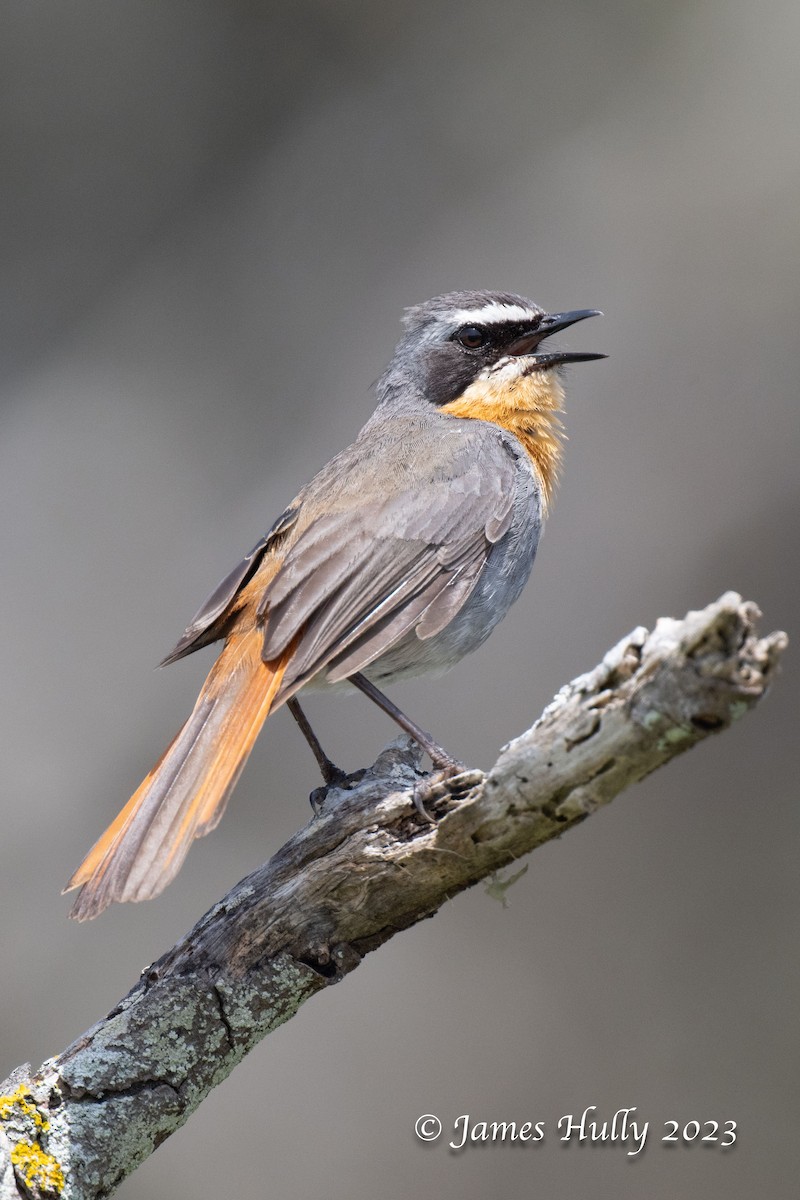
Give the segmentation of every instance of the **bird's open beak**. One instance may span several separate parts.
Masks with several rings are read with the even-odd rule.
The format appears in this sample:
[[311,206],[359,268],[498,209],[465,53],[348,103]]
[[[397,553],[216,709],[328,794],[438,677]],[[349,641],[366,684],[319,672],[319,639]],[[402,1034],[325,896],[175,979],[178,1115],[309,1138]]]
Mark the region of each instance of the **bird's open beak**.
[[568,363],[596,360],[608,357],[604,354],[581,352],[557,351],[542,353],[534,353],[541,342],[552,335],[576,323],[595,316],[604,315],[598,310],[575,310],[567,312],[554,314],[546,314],[537,322],[536,327],[518,338],[508,349],[509,354],[519,357],[530,357],[532,365],[547,367]]

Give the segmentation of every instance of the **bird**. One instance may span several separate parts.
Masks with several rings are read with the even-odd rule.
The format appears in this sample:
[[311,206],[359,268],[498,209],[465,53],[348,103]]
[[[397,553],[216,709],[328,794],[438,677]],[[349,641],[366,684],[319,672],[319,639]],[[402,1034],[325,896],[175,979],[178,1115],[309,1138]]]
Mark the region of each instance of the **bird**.
[[162,665],[166,665],[216,641],[224,642],[185,724],[114,821],[98,839],[63,891],[80,889],[69,916],[79,920],[95,918],[111,903],[155,898],[177,874],[193,840],[215,829],[265,719],[286,703],[308,739],[327,784],[344,780],[312,731],[297,698],[300,691],[357,687],[417,740],[440,772],[454,774],[461,766],[383,694],[383,685],[426,672],[443,672],[482,644],[519,596],[529,576],[562,463],[563,368],[567,364],[604,358],[603,354],[551,349],[548,338],[600,312],[594,308],[550,313],[517,294],[478,290],[450,292],[405,310],[403,335],[376,387],[377,406],[353,443],[324,465],[204,603]]

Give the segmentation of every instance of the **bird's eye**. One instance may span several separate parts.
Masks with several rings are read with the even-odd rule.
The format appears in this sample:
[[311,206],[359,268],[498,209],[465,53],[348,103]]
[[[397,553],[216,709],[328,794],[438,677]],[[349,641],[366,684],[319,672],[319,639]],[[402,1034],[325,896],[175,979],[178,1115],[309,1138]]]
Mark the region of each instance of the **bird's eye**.
[[455,335],[455,339],[465,348],[471,350],[476,350],[482,347],[486,344],[488,339],[484,330],[477,326],[473,325],[465,325],[458,330]]

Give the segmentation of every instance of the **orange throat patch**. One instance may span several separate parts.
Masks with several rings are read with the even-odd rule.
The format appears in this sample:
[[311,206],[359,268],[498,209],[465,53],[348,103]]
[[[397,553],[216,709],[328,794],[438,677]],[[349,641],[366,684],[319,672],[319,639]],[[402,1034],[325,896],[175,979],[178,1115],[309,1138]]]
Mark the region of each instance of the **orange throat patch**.
[[558,415],[563,411],[564,392],[556,373],[553,369],[534,370],[527,374],[520,373],[520,364],[512,361],[504,368],[497,369],[474,381],[459,398],[442,406],[442,411],[456,417],[478,419],[494,423],[513,434],[525,448],[541,486],[544,512],[548,510],[557,484],[562,458],[563,427]]

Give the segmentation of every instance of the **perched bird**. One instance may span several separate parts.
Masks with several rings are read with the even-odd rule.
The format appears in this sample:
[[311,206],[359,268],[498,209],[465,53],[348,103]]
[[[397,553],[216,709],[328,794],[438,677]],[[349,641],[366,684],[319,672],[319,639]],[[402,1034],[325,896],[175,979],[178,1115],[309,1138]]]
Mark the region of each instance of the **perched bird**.
[[606,357],[599,354],[540,349],[550,336],[599,312],[590,309],[550,314],[517,295],[477,291],[449,293],[406,310],[405,332],[377,388],[377,407],[354,442],[324,465],[202,607],[164,663],[170,663],[212,642],[225,642],[186,724],[72,877],[65,890],[81,888],[70,915],[80,920],[95,917],[113,901],[139,901],[155,896],[176,876],[192,841],[215,828],[266,717],[286,702],[311,743],[327,783],[341,776],[318,744],[296,699],[301,689],[356,685],[419,741],[437,767],[452,772],[458,765],[378,690],[385,683],[424,672],[445,670],[482,643],[518,597],[528,577],[561,463],[562,364]]

